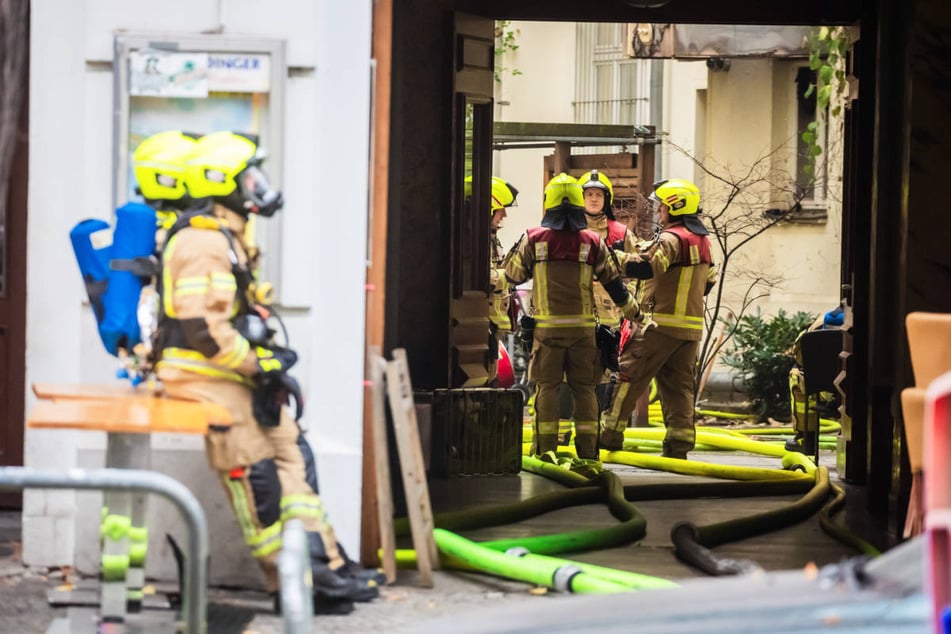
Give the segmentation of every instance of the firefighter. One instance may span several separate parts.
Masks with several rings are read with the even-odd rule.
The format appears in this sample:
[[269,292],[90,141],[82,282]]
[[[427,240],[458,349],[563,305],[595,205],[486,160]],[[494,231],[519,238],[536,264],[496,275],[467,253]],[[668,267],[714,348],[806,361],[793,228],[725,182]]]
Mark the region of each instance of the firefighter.
[[806,397],[801,344],[802,335],[816,330],[841,328],[844,321],[843,310],[840,306],[819,317],[807,328],[800,332],[795,341],[791,352],[797,363],[789,370],[790,403],[795,438],[787,441],[784,447],[789,451],[796,451],[815,456],[818,431],[820,427],[820,415],[824,414],[835,418],[839,404],[837,394],[822,392]]
[[[616,220],[613,210],[613,187],[609,178],[596,168],[578,178],[584,192],[585,214],[588,229],[596,232],[615,253],[623,270],[628,258],[627,254],[635,254],[637,250],[637,238],[626,225]],[[614,379],[613,374],[617,369],[617,344],[622,315],[600,282],[594,281],[595,312],[598,323],[598,337],[597,342],[601,353],[600,358],[603,371],[598,388],[599,402],[602,408],[606,406]]]
[[642,323],[625,324],[619,364],[619,382],[614,389],[610,406],[602,413],[600,442],[603,449],[620,450],[623,445],[623,431],[639,397],[649,385],[651,378],[656,378],[667,430],[663,446],[663,457],[685,459],[695,444],[694,408],[694,373],[703,326],[704,298],[715,282],[716,273],[712,261],[708,231],[700,219],[700,192],[694,184],[681,178],[655,182],[651,199],[655,215],[662,229],[654,246],[637,261],[628,262],[625,272],[632,277],[649,280],[644,292],[645,318]]
[[[613,210],[613,187],[609,178],[603,173],[595,169],[578,178],[583,190],[587,228],[597,233],[615,251],[622,266],[627,262],[627,254],[637,254],[637,238],[627,226],[616,220]],[[596,313],[599,323],[613,329],[620,328],[621,312],[599,282],[595,281]]]
[[595,339],[593,280],[599,280],[614,302],[628,319],[635,319],[639,314],[638,304],[623,284],[619,265],[612,251],[596,233],[587,229],[584,214],[584,197],[580,184],[568,174],[560,173],[549,182],[544,191],[544,216],[540,226],[528,230],[503,261],[505,276],[510,284],[520,284],[534,277],[532,305],[534,324],[534,338],[529,373],[535,384],[535,414],[533,425],[532,453],[538,455],[558,449],[559,387],[563,379],[567,381],[575,401],[575,446],[579,458],[596,460],[598,456],[598,407],[595,386],[600,369]]
[[255,249],[244,240],[245,229],[250,216],[272,217],[283,205],[283,195],[271,187],[261,167],[262,158],[256,136],[219,131],[200,138],[187,160],[185,175],[189,195],[206,205],[181,216],[169,231],[162,257],[160,322],[156,348],[160,355],[156,370],[169,396],[222,404],[234,419],[230,429],[211,429],[206,437],[206,452],[210,466],[219,476],[251,552],[263,570],[269,588],[279,606],[277,560],[281,547],[283,521],[300,518],[307,532],[313,580],[315,612],[345,613],[353,610],[353,601],[366,601],[378,596],[379,573],[358,568],[339,547],[317,490],[316,471],[310,446],[285,404],[293,394],[300,415],[300,390],[287,372],[297,360],[296,352],[273,343],[261,308],[254,304],[252,288]]
[[[510,314],[511,304],[511,286],[507,283],[504,273],[500,268],[504,255],[501,243],[498,237],[498,230],[506,217],[508,208],[516,206],[518,192],[516,188],[501,178],[493,176],[491,185],[490,232],[490,282],[492,289],[490,313],[490,334],[489,353],[492,359],[489,365],[489,383],[498,382],[499,344],[504,341],[513,330],[512,318]],[[512,381],[506,381],[510,384],[501,387],[511,387]]]
[[[179,131],[166,131],[150,136],[138,145],[133,154],[133,171],[137,184],[137,191],[156,214],[156,240],[158,244],[164,237],[164,231],[190,202],[184,182],[185,159],[192,150],[197,136]],[[148,532],[144,505],[134,507],[130,516],[122,517],[113,510],[103,507],[103,536],[109,533],[108,526],[127,525],[128,551],[128,568],[123,570],[112,570],[116,561],[126,563],[124,559],[103,558],[104,576],[124,576],[126,581],[127,611],[140,612],[145,582],[145,564],[148,546]],[[154,287],[150,285],[142,288],[138,301],[140,306],[148,306],[155,296]],[[150,332],[143,329],[143,338],[148,339]]]
[[[185,162],[200,135],[176,130],[171,130],[158,133],[147,138],[137,146],[133,154],[132,166],[137,185],[136,192],[142,196],[146,204],[155,210],[156,220],[155,243],[155,256],[160,257],[167,233],[182,212],[194,203],[185,184]],[[154,283],[143,286],[139,297],[137,314],[142,342],[133,351],[139,359],[144,371],[150,371],[148,359],[152,351],[152,338],[157,325],[158,292]],[[154,280],[159,271],[153,270],[147,273]]]

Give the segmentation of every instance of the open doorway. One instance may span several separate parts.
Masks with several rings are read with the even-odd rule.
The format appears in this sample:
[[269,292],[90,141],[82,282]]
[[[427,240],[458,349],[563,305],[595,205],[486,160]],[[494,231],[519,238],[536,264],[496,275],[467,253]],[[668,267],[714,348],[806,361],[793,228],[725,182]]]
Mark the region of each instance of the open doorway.
[[[655,180],[681,178],[697,183],[720,270],[720,285],[707,299],[707,319],[697,380],[700,402],[746,399],[735,371],[721,362],[737,322],[758,313],[767,321],[789,315],[806,324],[840,306],[845,112],[848,106],[846,55],[852,33],[846,28],[514,21],[497,22],[493,174],[515,184],[523,194],[498,234],[504,251],[542,217],[542,190],[547,179],[563,170],[576,177],[596,167],[614,183],[614,213],[648,244],[654,237],[644,202]],[[792,415],[788,411],[770,414],[787,423]],[[837,57],[827,56],[833,39]]]

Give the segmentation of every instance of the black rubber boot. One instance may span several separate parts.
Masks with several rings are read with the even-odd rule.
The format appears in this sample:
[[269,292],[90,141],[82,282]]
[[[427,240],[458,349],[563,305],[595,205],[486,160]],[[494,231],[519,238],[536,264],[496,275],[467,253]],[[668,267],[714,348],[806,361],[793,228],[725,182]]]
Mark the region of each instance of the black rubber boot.
[[[332,599],[318,595],[313,596],[313,611],[314,615],[346,615],[352,613],[354,609],[354,602],[347,599]],[[278,615],[282,614],[280,592],[272,593],[274,612]]]
[[608,429],[601,429],[598,445],[601,449],[605,449],[609,451],[618,451],[623,449],[624,436],[623,431],[619,431]]
[[380,595],[376,581],[355,578],[347,575],[344,571],[345,566],[337,570],[330,570],[329,561],[321,536],[317,533],[308,533],[314,592],[316,596],[332,599],[345,599],[362,602],[369,601]]
[[347,599],[331,599],[318,594],[313,597],[313,609],[314,615],[346,615],[351,613],[355,610],[354,601]]
[[599,436],[596,434],[576,435],[575,444],[577,455],[580,459],[599,460],[599,448],[598,450]]
[[342,545],[338,541],[337,546],[338,550],[345,563],[344,567],[337,572],[356,579],[367,581],[372,581],[379,587],[387,584],[385,573],[380,569],[374,569],[364,568],[349,557]]
[[672,448],[666,440],[663,443],[662,457],[678,459],[687,460],[687,451]]

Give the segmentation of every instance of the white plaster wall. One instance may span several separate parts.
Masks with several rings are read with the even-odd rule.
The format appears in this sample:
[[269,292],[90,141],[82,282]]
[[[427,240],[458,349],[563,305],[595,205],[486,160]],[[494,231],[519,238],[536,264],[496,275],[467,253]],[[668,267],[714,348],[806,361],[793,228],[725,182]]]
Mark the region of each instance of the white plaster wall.
[[[116,364],[101,348],[68,241],[68,229],[85,217],[110,218],[113,129],[112,60],[115,31],[172,33],[187,36],[222,27],[224,36],[244,35],[286,40],[289,77],[286,82],[284,181],[286,204],[280,225],[282,250],[269,256],[280,259],[282,301],[292,307],[283,312],[293,344],[303,356],[296,373],[307,396],[307,437],[316,452],[323,496],[341,541],[352,553],[359,550],[364,338],[364,292],[368,173],[371,2],[276,0],[268,3],[264,20],[261,3],[253,0],[169,0],[158,11],[154,2],[119,0],[33,0],[30,97],[31,137],[28,243],[27,382],[110,382]],[[95,493],[28,491],[24,503],[24,561],[30,565],[95,565],[97,504],[86,503]],[[212,535],[212,582],[257,578],[216,480],[209,476],[200,439],[156,439],[153,460],[157,469],[181,478],[206,506]],[[104,436],[96,433],[27,431],[25,461],[29,467],[58,469],[101,464]],[[171,571],[160,533],[169,523],[167,502],[154,503],[151,574]],[[339,188],[339,175],[346,172],[348,195],[329,195]]]
[[[519,49],[504,56],[502,62],[505,68],[519,70],[521,75],[502,74],[501,82],[496,83],[496,103],[495,120],[501,121],[571,123],[575,121],[572,104],[574,97],[576,24],[569,22],[529,22],[513,21],[510,27],[518,30],[517,41]],[[511,149],[495,152],[493,159],[493,174],[504,178],[519,190],[518,207],[511,209],[498,235],[503,246],[507,250],[527,228],[538,225],[543,214],[543,192],[545,184],[543,162],[544,156],[552,154],[553,148],[543,149]]]
[[[728,72],[710,73],[707,104],[706,155],[716,170],[739,177],[755,163],[767,156],[776,169],[788,172],[791,179],[793,166],[774,150],[785,143],[794,143],[796,130],[793,74],[785,64],[764,59],[735,60]],[[841,219],[840,169],[832,169],[831,174],[833,185],[827,209],[828,218],[825,223],[816,225],[785,223],[773,227],[744,246],[731,262],[726,292],[729,305],[738,307],[747,282],[733,276],[741,269],[756,272],[778,281],[778,285],[756,304],[767,315],[775,314],[782,308],[789,314],[801,310],[817,314],[826,312],[839,303]],[[783,200],[772,200],[766,181],[751,186],[742,197],[757,200],[755,211],[782,204]],[[698,183],[707,199],[704,205],[708,210],[717,209],[723,195],[710,178],[706,183]],[[773,182],[781,182],[784,177],[770,177]],[[836,158],[841,161],[841,150]]]
[[655,123],[661,133],[665,135],[665,141],[659,148],[662,158],[662,171],[654,176],[658,179],[665,178],[681,178],[694,179],[694,163],[690,157],[703,154],[703,139],[697,139],[697,99],[698,91],[706,90],[708,72],[704,61],[664,60],[662,99],[663,121]]

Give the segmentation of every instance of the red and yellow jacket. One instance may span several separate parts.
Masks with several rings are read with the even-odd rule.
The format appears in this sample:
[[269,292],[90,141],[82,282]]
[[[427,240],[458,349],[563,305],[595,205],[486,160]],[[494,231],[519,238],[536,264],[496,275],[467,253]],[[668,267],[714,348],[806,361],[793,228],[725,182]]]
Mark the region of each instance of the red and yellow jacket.
[[598,279],[602,283],[627,316],[634,317],[639,313],[636,301],[623,285],[620,268],[614,256],[603,240],[595,232],[585,229],[578,232],[537,227],[527,231],[507,257],[504,264],[505,275],[512,284],[519,284],[534,277],[532,302],[536,333],[541,334],[547,332],[564,336],[582,336],[593,332],[595,324],[593,281]]
[[652,317],[659,331],[679,339],[690,340],[701,340],[704,321],[704,298],[707,286],[716,281],[716,270],[712,263],[710,243],[708,237],[694,234],[681,225],[673,225],[662,230],[656,245],[644,256],[649,260],[653,274],[653,279],[648,280],[644,293],[645,305],[652,306]]

